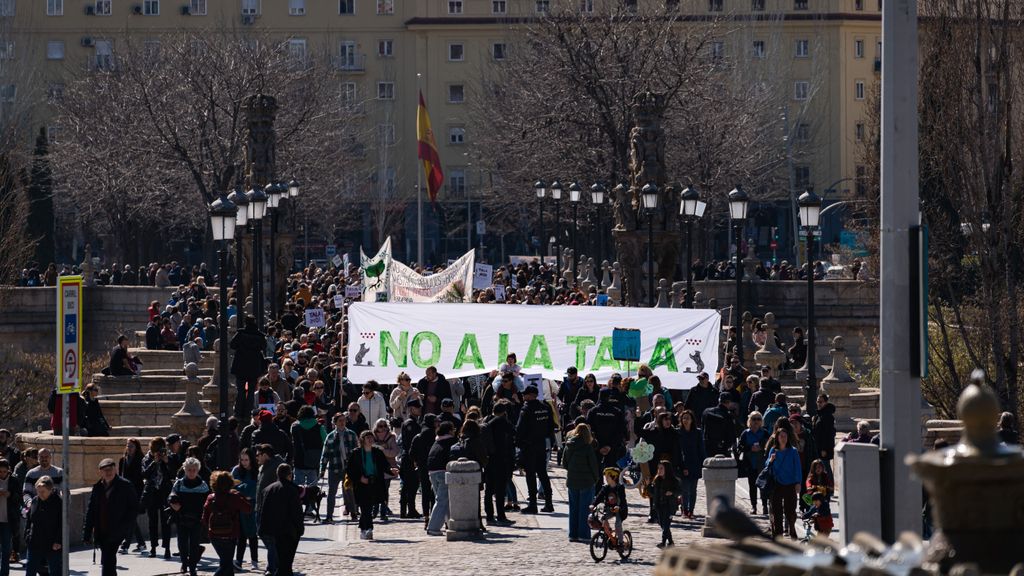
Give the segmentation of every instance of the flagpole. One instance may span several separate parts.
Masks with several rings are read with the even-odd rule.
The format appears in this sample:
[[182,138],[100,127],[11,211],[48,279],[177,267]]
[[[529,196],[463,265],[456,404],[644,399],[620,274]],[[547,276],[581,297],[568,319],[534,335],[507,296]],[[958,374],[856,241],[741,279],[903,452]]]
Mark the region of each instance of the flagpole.
[[[424,263],[423,245],[424,241],[423,224],[422,178],[423,170],[422,166],[417,166],[417,183],[416,187],[417,193],[417,261],[422,267]],[[419,94],[421,90],[420,85],[422,74],[417,72],[417,89]],[[419,161],[418,149],[419,143],[417,138],[417,165]]]

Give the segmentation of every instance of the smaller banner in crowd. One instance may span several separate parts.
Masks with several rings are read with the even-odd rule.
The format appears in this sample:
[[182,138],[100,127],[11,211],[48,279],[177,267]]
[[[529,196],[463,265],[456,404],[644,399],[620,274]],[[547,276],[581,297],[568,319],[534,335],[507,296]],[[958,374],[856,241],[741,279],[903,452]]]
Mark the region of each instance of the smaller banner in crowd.
[[483,290],[489,287],[491,287],[493,274],[493,267],[489,264],[478,263],[474,265],[473,289]]
[[462,377],[489,372],[503,363],[508,353],[517,353],[523,373],[559,380],[569,366],[576,366],[581,374],[594,373],[602,383],[614,372],[635,374],[638,363],[616,360],[613,351],[613,330],[627,326],[640,331],[639,358],[661,377],[664,388],[688,389],[696,385],[698,372],[717,372],[721,316],[716,310],[553,306],[515,306],[448,304],[354,303],[349,310],[349,349],[360,353],[349,356],[348,377],[354,384],[372,380],[391,382],[401,370],[418,378],[428,366],[436,366],[443,375]]
[[387,292],[390,302],[471,302],[474,277],[474,251],[471,250],[440,272],[427,276],[421,275],[413,269],[397,261],[391,261],[391,268],[387,280]]
[[360,265],[363,290],[362,294],[364,302],[378,302],[377,292],[387,293],[387,279],[392,267],[392,257],[391,240],[389,236],[372,258],[368,258],[360,247]]

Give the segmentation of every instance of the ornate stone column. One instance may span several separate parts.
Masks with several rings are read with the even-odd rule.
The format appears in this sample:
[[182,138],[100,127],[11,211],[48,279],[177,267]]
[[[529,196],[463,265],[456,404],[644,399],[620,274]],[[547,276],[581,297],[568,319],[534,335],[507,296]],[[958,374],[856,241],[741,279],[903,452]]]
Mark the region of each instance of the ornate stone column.
[[759,348],[754,354],[754,359],[757,364],[770,367],[772,371],[771,375],[778,380],[781,369],[781,367],[785,362],[787,357],[786,353],[777,347],[774,336],[776,326],[774,313],[769,312],[765,314],[764,321],[766,325],[767,338],[764,345]]
[[703,479],[705,490],[707,511],[702,532],[702,537],[723,537],[715,529],[710,520],[711,516],[711,503],[719,496],[724,496],[732,506],[735,501],[735,487],[738,476],[737,463],[733,457],[721,455],[716,455],[705,459],[703,463]]
[[203,408],[199,398],[201,383],[198,377],[198,366],[191,362],[184,367],[185,375],[186,397],[184,405],[178,412],[171,416],[171,427],[184,438],[194,442],[200,437],[205,429],[205,423],[210,414]]
[[828,394],[831,403],[836,406],[835,424],[838,432],[849,432],[855,430],[855,422],[852,416],[852,408],[851,395],[859,391],[859,387],[846,368],[845,364],[846,358],[846,353],[842,336],[835,336],[833,340],[833,346],[830,352],[832,359],[832,367],[829,373],[821,382],[821,390]]

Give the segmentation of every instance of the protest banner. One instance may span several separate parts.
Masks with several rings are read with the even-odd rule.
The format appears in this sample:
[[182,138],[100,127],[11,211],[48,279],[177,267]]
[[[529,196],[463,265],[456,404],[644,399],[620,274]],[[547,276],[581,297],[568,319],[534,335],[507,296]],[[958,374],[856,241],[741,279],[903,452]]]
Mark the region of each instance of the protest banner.
[[474,251],[469,251],[450,266],[440,272],[427,276],[421,275],[411,268],[397,261],[392,261],[388,277],[387,291],[391,302],[470,302],[472,297],[474,262]]
[[360,270],[362,277],[362,285],[365,287],[362,292],[363,300],[367,302],[377,302],[377,292],[386,292],[393,261],[392,259],[391,238],[388,237],[375,255],[371,258],[366,256],[360,247]]
[[602,307],[465,305],[433,303],[432,304],[390,303],[354,303],[349,310],[349,349],[366,351],[347,367],[351,382],[361,383],[370,380],[386,381],[402,370],[417,375],[431,365],[448,377],[472,376],[497,368],[510,352],[517,352],[524,373],[542,374],[544,378],[560,379],[570,365],[577,367],[582,374],[593,373],[603,382],[614,372],[625,373],[628,366],[635,372],[637,365],[613,359],[612,334],[615,327],[626,326],[640,330],[640,361],[648,364],[661,379],[664,387],[672,389],[688,389],[696,385],[698,372],[717,372],[721,318],[716,310],[657,309]]

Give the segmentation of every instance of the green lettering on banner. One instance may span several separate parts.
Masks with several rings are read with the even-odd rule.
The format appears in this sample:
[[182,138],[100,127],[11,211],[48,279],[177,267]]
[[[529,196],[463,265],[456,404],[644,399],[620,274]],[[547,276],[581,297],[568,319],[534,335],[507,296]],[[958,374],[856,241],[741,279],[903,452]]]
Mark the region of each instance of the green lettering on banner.
[[665,366],[669,372],[678,372],[678,369],[672,344],[670,339],[662,337],[658,339],[648,365],[652,370],[660,366]]
[[379,364],[382,368],[388,366],[388,356],[390,355],[394,357],[397,367],[403,368],[407,367],[407,358],[408,332],[404,331],[400,332],[399,342],[396,343],[389,331],[382,330],[380,333],[380,339]]
[[603,336],[595,355],[594,363],[591,367],[591,371],[598,371],[606,367],[612,368],[616,370],[621,370],[621,366],[620,362],[614,359],[612,353],[612,336]]
[[[420,368],[426,368],[436,364],[440,358],[441,354],[441,341],[437,334],[427,331],[415,334],[411,343],[411,355],[413,363]],[[431,346],[430,356],[424,359],[421,354],[421,343],[428,342]]]
[[508,354],[508,333],[499,333],[498,359],[497,364],[499,366],[505,363],[506,358]]
[[463,365],[468,363],[472,364],[474,368],[482,370],[485,368],[480,352],[476,334],[471,333],[466,333],[463,338],[458,353],[454,362],[453,369],[461,369]]
[[543,335],[534,335],[531,340],[526,356],[523,362],[523,368],[526,369],[539,365],[548,370],[553,370],[553,366],[547,344],[546,339]]
[[596,344],[596,337],[590,336],[568,336],[566,339],[566,343],[570,345],[575,345],[576,349],[576,360],[574,366],[585,371],[586,361],[586,348]]

